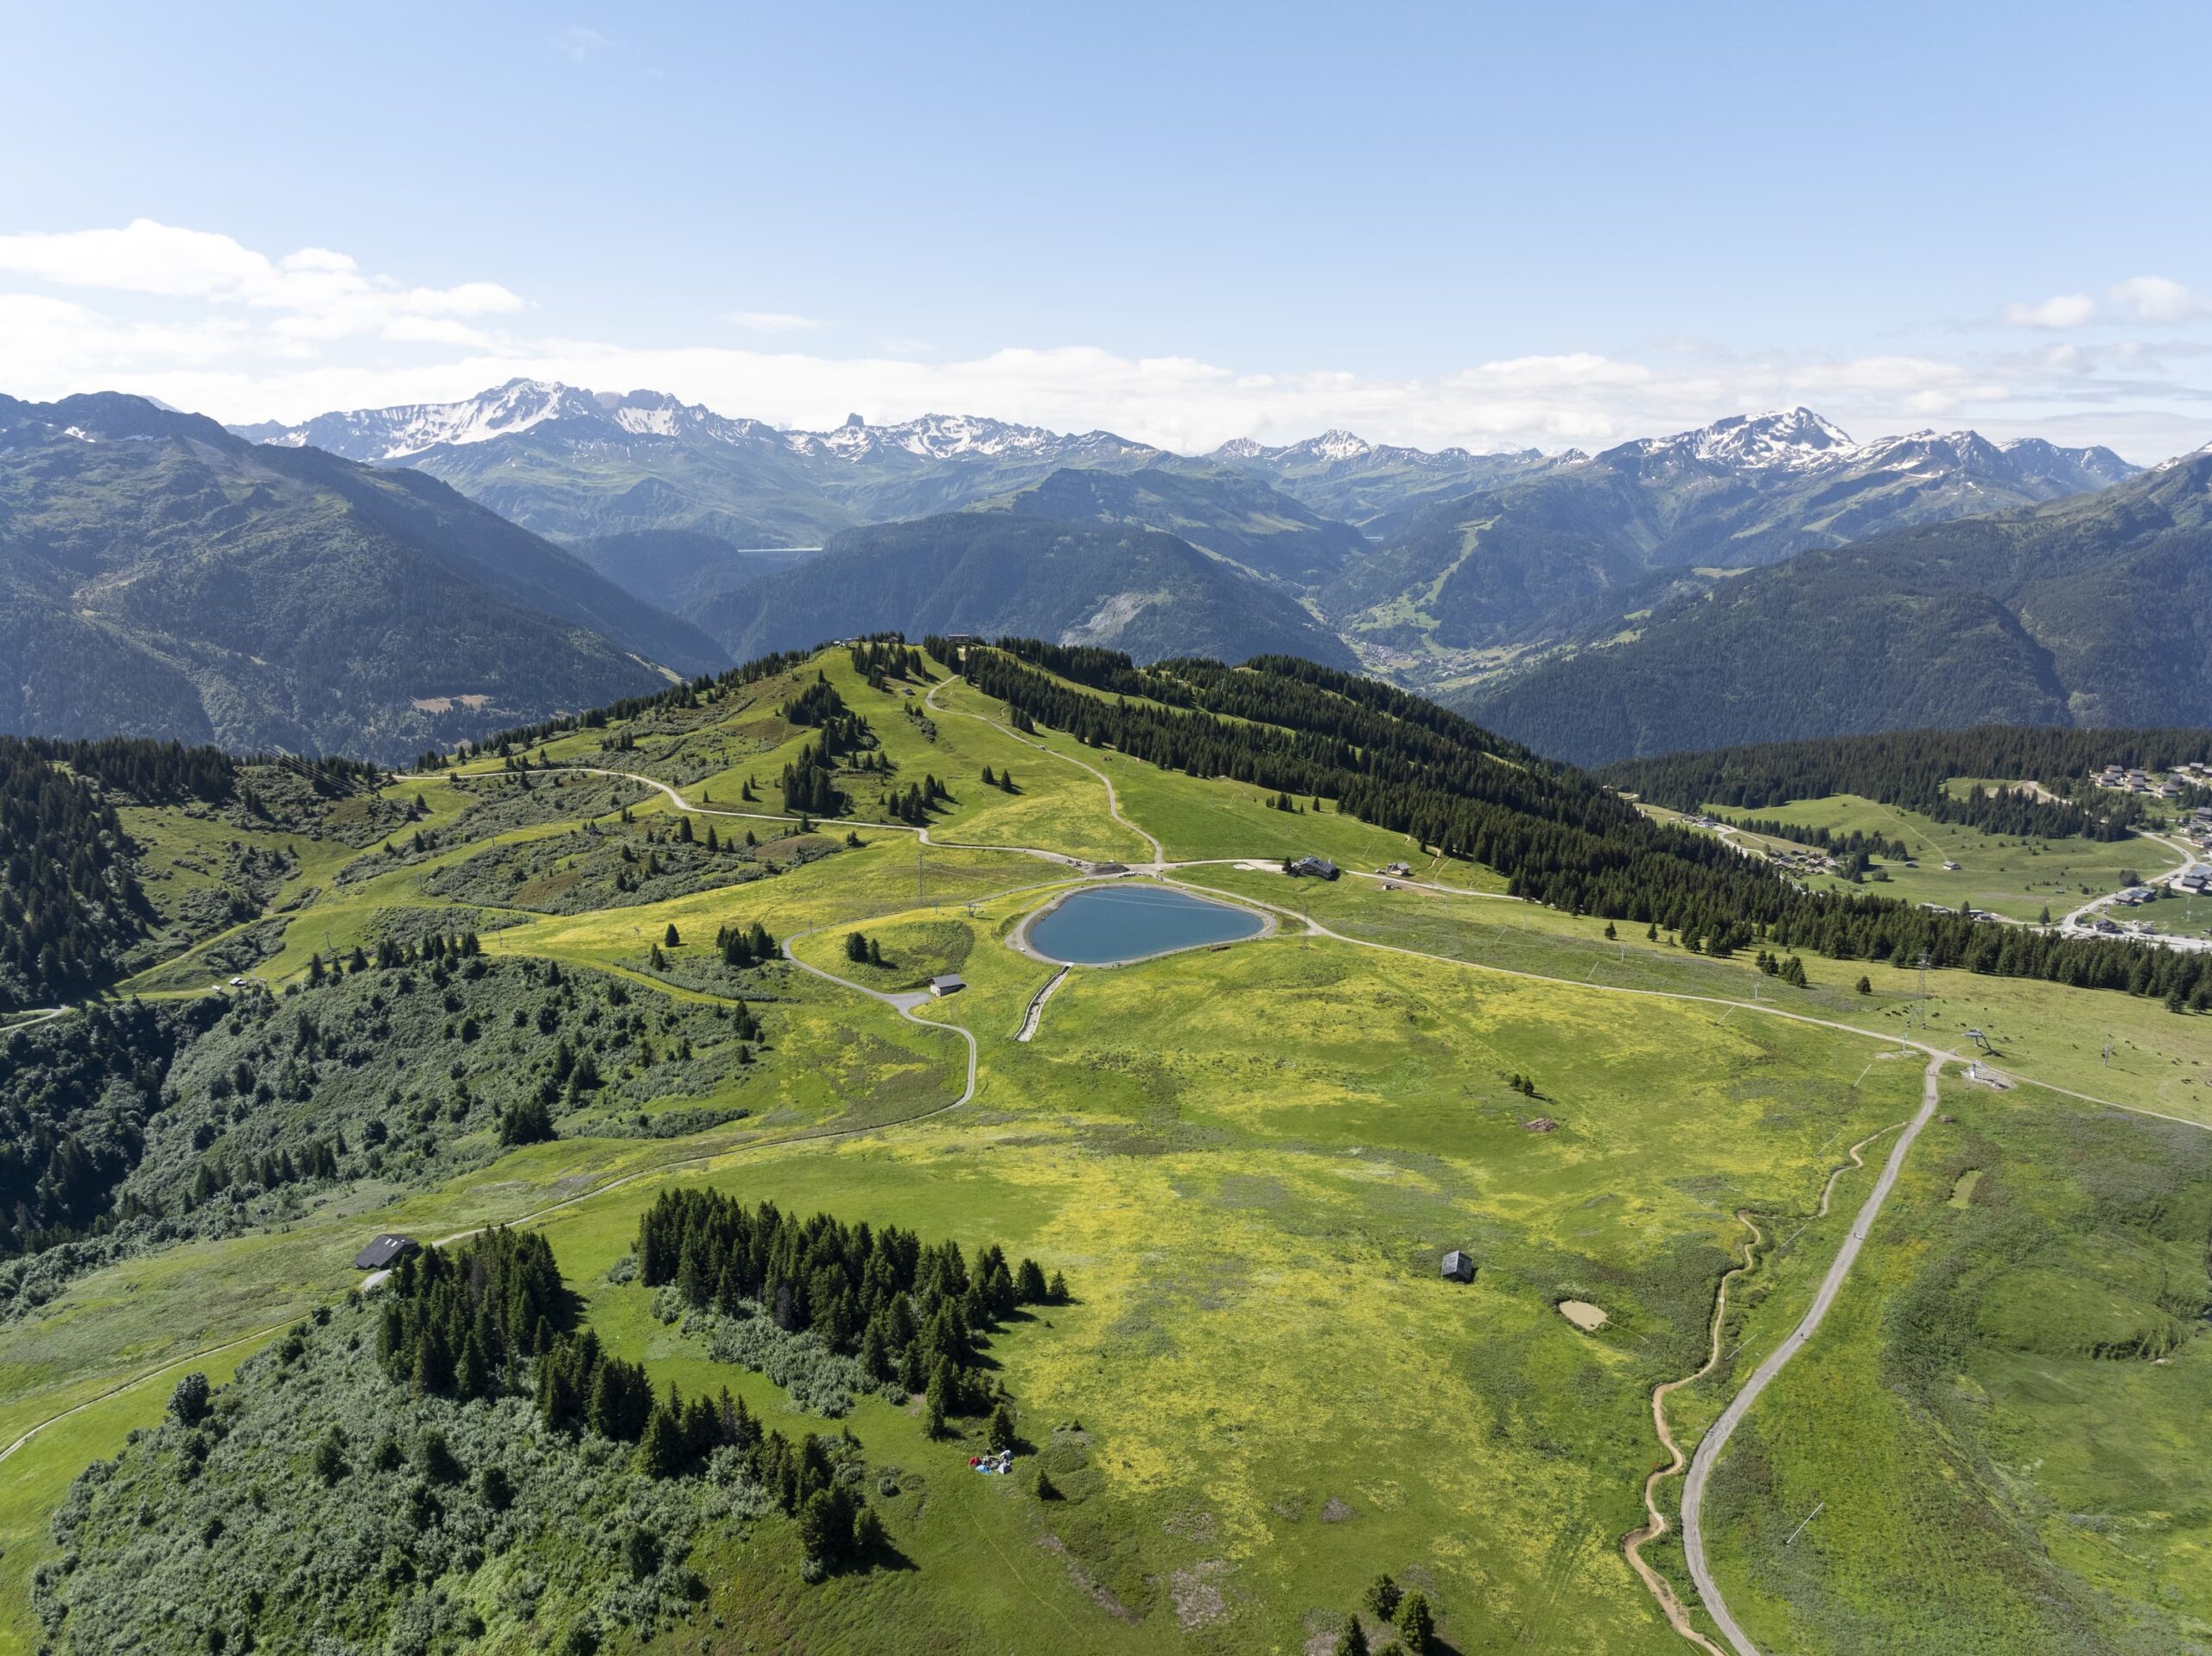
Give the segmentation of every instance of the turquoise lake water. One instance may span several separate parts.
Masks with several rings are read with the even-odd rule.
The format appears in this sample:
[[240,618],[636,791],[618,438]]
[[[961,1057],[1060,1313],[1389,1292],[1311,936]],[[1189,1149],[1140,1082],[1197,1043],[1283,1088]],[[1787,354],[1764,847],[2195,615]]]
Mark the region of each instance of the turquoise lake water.
[[1071,895],[1030,925],[1027,936],[1032,948],[1051,959],[1071,964],[1105,964],[1188,948],[1249,938],[1263,930],[1263,918],[1248,910],[1155,885],[1127,884],[1084,889]]

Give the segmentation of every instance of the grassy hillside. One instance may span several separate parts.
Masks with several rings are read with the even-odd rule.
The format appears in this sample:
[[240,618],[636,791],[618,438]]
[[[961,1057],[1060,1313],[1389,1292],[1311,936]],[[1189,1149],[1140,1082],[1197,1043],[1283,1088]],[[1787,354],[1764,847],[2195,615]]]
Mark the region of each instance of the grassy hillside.
[[[135,980],[175,1050],[107,1103],[148,1098],[105,1221],[0,1264],[0,1651],[104,1649],[125,1634],[279,1646],[316,1630],[372,1647],[684,1651],[778,1644],[865,1652],[1026,1648],[1041,1625],[1071,1651],[1328,1649],[1380,1574],[1426,1596],[1447,1649],[1664,1653],[1680,1641],[1619,1551],[1656,1459],[1649,1393],[1704,1360],[1715,1290],[1753,1221],[1777,1244],[1739,1284],[1727,1363],[1675,1417],[1694,1429],[1802,1309],[1870,1180],[1843,1152],[1912,1111],[1922,1065],[1897,1045],[1988,1031],[2017,1092],[1953,1090],[1899,1200],[1898,1227],[1943,1222],[1972,1152],[1970,1199],[2033,1209],[2039,1249],[2005,1263],[2077,1278],[2122,1241],[2129,1261],[2104,1296],[1986,1284],[1961,1372],[2005,1400],[1979,1467],[2024,1467],[2027,1442],[2137,1403],[2130,1378],[2180,1374],[2202,1336],[2176,1311],[2171,1365],[2085,1355],[2163,1266],[2184,1287],[2212,1025],[2141,997],[1939,967],[1923,1001],[1908,968],[1805,955],[1802,987],[1663,930],[1508,898],[1505,875],[1326,801],[1101,746],[1083,717],[1053,722],[902,645],[781,659],[385,784],[288,874],[248,991],[199,942]],[[1033,1259],[1071,1291],[996,1319],[970,1396],[931,1434],[928,1386],[851,1383],[865,1355],[671,1299],[638,1255],[640,1221],[666,1193],[704,1192]],[[1763,1472],[1766,1418],[1802,1406],[1785,1384],[1723,1462],[1721,1566],[1757,1627],[1845,1649],[1861,1629],[1948,1628],[1982,1594],[1992,1637],[2136,1624],[2144,1648],[2183,1648],[2191,1524],[2151,1518],[2126,1532],[2137,1573],[2110,1569],[2095,1535],[2057,1544],[2024,1576],[2016,1537],[1900,1558],[1872,1474],[1837,1501],[1837,1549],[1777,1588],[1745,1563],[1846,1447]],[[348,1304],[361,1242],[388,1229],[435,1241],[502,1222],[546,1241],[561,1280],[547,1340],[593,1336],[601,1361],[641,1365],[656,1397],[730,1397],[832,1482],[792,1482],[728,1433],[681,1457],[589,1423],[541,1431],[543,1348],[464,1325],[503,1378],[385,1361],[387,1287]],[[1017,930],[1106,858],[1274,916],[1270,936],[1067,976],[1030,1018],[1055,968],[1008,945]],[[1444,775],[1461,759],[1502,773],[1467,799],[1612,822],[1594,787],[1435,714],[1323,679],[1287,680],[1263,703],[1287,737],[1357,713],[1356,749]],[[1201,663],[1103,688],[1023,663],[1057,692],[1253,731],[1256,710]],[[1885,1304],[1916,1291],[1881,1234],[1811,1353],[1887,1374]],[[1926,1482],[1921,1442],[1877,1415],[1894,1393],[1851,1380],[1872,1466]],[[187,883],[211,824],[181,803],[130,805]],[[2020,1473],[2014,1504],[2121,1499],[2074,1462]],[[96,1022],[77,1012],[10,1037],[7,1087]],[[834,1486],[874,1513],[882,1542],[837,1550],[810,1504]],[[2066,1394],[2049,1396],[1996,1313],[2026,1302]],[[826,742],[844,816],[786,812]],[[976,1475],[1001,1387],[1009,1401],[1016,1475]],[[947,970],[969,987],[910,1016],[880,999]],[[213,1387],[207,1419],[162,1418],[172,1387],[195,1371]],[[1285,877],[1281,856],[1319,848],[1346,866],[1335,882]],[[1440,1276],[1447,1248],[1474,1255],[1472,1285]],[[1686,1596],[1679,1550],[1656,1560]]]
[[[1719,1571],[1732,1605],[1761,1642],[1808,1653],[1917,1646],[1962,1652],[2142,1652],[2199,1649],[2211,1606],[2190,1562],[2205,1546],[2200,1421],[2212,1378],[2199,1328],[2211,1294],[2202,1247],[2212,1211],[2212,1149],[2202,1132],[1960,1088],[1877,1233],[1857,1291],[1815,1348],[1761,1401],[1753,1436],[1732,1444],[1711,1498]],[[1786,1549],[1789,1531],[1818,1507],[1818,1515]]]

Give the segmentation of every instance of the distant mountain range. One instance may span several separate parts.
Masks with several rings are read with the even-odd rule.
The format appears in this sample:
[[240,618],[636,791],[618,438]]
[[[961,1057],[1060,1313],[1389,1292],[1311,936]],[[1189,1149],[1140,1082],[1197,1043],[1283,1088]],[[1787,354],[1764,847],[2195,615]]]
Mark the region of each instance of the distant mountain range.
[[140,734],[391,759],[521,720],[647,690],[726,663],[720,647],[690,625],[636,599],[574,557],[419,472],[359,466],[315,449],[255,447],[203,417],[166,411],[142,398],[99,393],[38,405],[0,396],[0,658],[10,665],[0,695],[0,730],[57,735]]
[[1503,657],[1557,641],[1598,619],[1662,597],[1690,572],[1758,567],[1907,526],[2095,491],[2126,479],[2135,470],[2107,448],[2062,449],[2036,439],[1997,445],[1972,432],[1915,434],[1859,445],[1819,416],[1800,408],[1628,444],[1436,504],[1320,594],[1321,606],[1369,663],[1412,683],[1442,683]]
[[[1382,447],[1339,430],[1280,447],[1242,441],[1184,456],[1100,431],[1074,435],[967,416],[789,432],[645,390],[616,396],[521,379],[463,402],[327,415],[298,425],[221,429],[129,397],[5,406],[13,435],[0,465],[0,641],[36,663],[0,723],[55,733],[127,728],[373,752],[628,690],[755,652],[874,628],[1009,632],[1110,644],[1141,658],[1277,651],[1363,665],[1462,705],[1538,748],[1586,761],[1681,746],[1975,718],[2158,720],[2172,711],[2139,706],[2139,663],[2089,647],[2096,582],[2138,553],[2139,517],[2114,504],[2159,489],[2108,450],[1926,432],[1860,443],[1806,409],[1742,417],[1586,456]],[[2037,553],[2022,566],[1928,563],[1930,546],[1982,546],[1965,523],[2069,523],[2074,574]],[[2163,644],[2141,657],[2181,672],[2188,650]],[[1835,661],[1869,678],[1858,690],[1823,676]],[[1815,693],[1777,697],[1795,673]]]
[[1586,457],[1573,449],[1552,456],[1534,449],[1480,454],[1457,447],[1433,453],[1405,447],[1370,444],[1351,433],[1335,429],[1287,446],[1267,447],[1248,439],[1232,441],[1205,457],[1207,461],[1246,472],[1320,514],[1352,524],[1374,542],[1388,541],[1404,529],[1421,511],[1439,500],[1580,462]]
[[784,432],[754,419],[728,418],[658,391],[601,394],[549,382],[517,380],[461,403],[327,414],[299,425],[241,426],[237,434],[257,442],[322,447],[351,460],[425,470],[524,527],[569,544],[650,530],[702,533],[741,548],[817,546],[839,529],[928,515],[1023,486],[1066,466],[1146,465],[1161,452],[1100,431],[1075,436],[976,417],[933,416],[893,426],[869,426],[855,415],[833,432]]
[[804,566],[757,579],[691,608],[690,615],[739,659],[853,632],[883,630],[1027,636],[1114,647],[1142,661],[1201,655],[1236,662],[1262,653],[1284,653],[1349,667],[1351,652],[1301,604],[1286,575],[1325,567],[1359,542],[1356,530],[1317,521],[1291,502],[1236,474],[1205,479],[1150,468],[1128,474],[1061,471],[1028,489],[959,511],[843,532]]
[[2179,726],[2212,723],[2212,450],[2069,499],[1875,536],[1839,549],[1822,549],[1676,595],[1648,612],[1595,625],[1570,653],[1457,700],[1470,716],[1557,757],[1587,765],[1692,748],[1902,729],[1992,724]]

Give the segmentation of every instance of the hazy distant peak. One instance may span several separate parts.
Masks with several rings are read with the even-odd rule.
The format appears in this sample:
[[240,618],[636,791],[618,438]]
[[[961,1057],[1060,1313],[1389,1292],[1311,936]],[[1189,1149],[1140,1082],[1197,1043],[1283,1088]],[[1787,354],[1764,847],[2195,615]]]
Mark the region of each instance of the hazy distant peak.
[[785,446],[800,454],[829,454],[854,461],[885,451],[897,451],[930,460],[972,456],[994,457],[1029,455],[1045,459],[1098,454],[1140,455],[1154,452],[1146,446],[1098,430],[1077,436],[976,416],[930,414],[899,424],[871,426],[854,414],[842,426],[830,432],[788,431],[781,435]]

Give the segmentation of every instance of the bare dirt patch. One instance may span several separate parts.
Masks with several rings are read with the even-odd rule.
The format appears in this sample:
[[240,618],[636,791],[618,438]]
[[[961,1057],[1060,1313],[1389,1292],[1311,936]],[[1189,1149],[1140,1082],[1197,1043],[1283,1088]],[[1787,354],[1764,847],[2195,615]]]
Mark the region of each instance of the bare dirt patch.
[[1164,1522],[1162,1527],[1167,1533],[1201,1545],[1210,1545],[1216,1539],[1217,1526],[1214,1515],[1203,1510],[1177,1514]]
[[1167,1580],[1179,1627],[1186,1633],[1223,1620],[1227,1613],[1227,1602],[1220,1584],[1231,1568],[1225,1561],[1206,1561],[1172,1574]]
[[1331,1495],[1325,1501],[1319,1515],[1324,1523],[1336,1523],[1347,1520],[1355,1516],[1355,1509],[1339,1497]]
[[1609,1320],[1608,1315],[1602,1308],[1586,1301],[1571,1299],[1560,1302],[1556,1309],[1576,1327],[1586,1332],[1594,1330],[1606,1324]]

